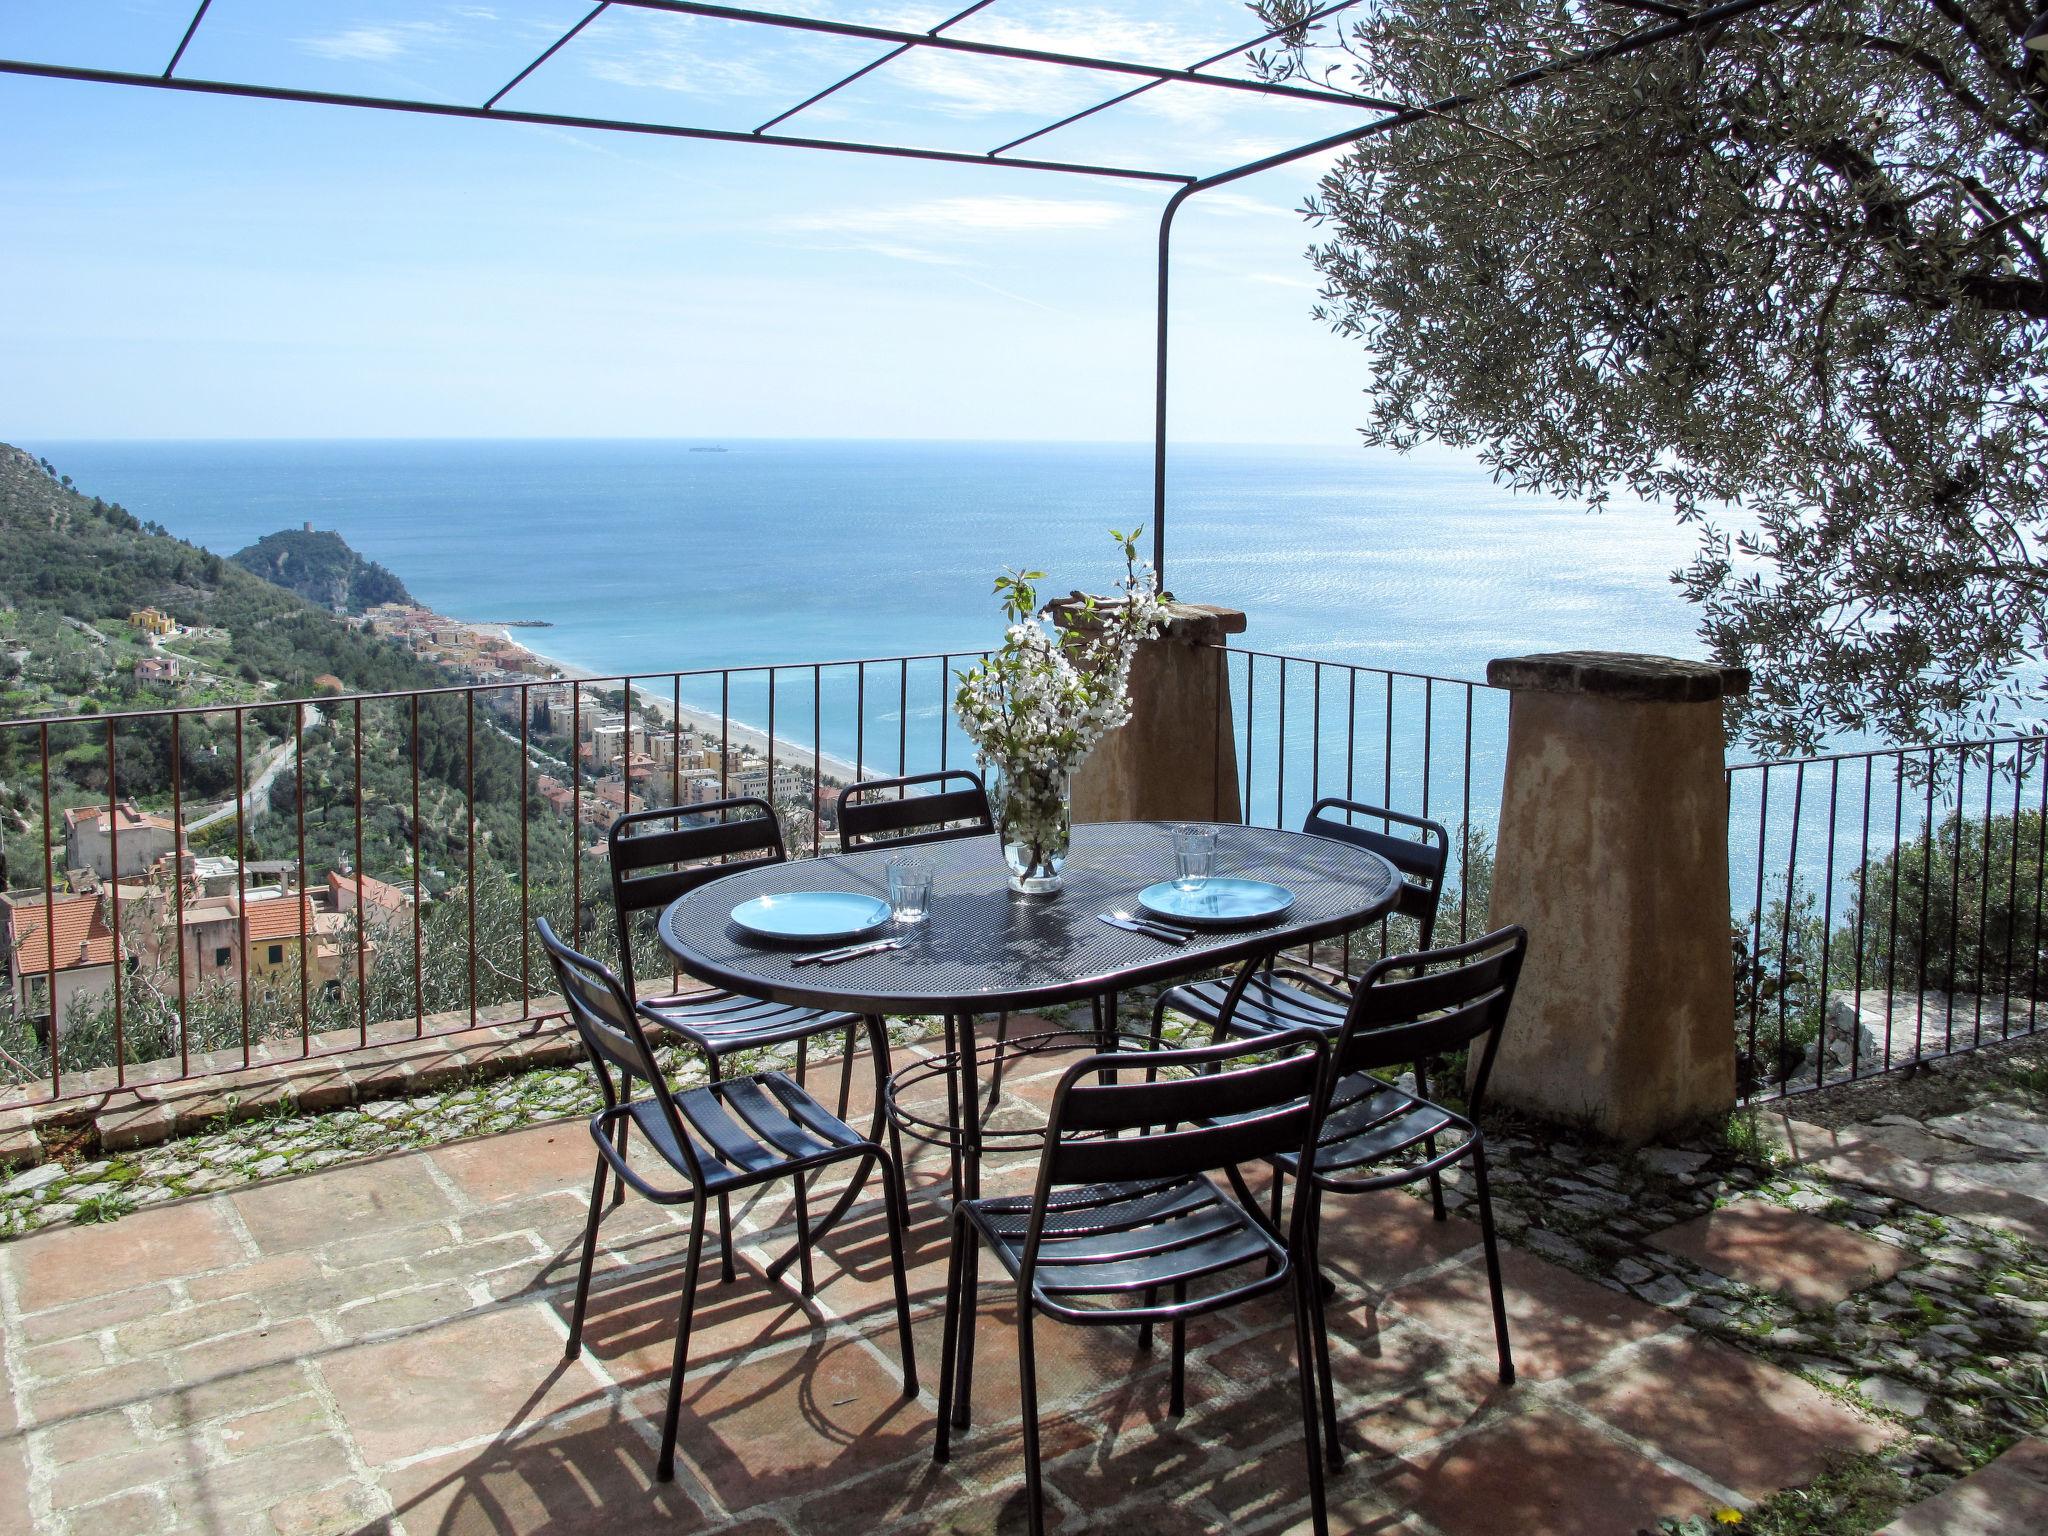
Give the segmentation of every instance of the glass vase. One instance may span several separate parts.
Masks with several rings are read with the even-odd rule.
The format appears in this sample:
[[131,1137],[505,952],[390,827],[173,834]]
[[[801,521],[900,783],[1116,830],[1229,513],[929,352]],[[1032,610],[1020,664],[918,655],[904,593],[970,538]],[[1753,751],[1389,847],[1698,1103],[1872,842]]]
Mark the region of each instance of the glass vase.
[[1050,895],[1059,891],[1071,840],[1071,781],[1068,772],[983,760],[983,766],[997,835],[1002,845],[1011,890],[1027,895]]

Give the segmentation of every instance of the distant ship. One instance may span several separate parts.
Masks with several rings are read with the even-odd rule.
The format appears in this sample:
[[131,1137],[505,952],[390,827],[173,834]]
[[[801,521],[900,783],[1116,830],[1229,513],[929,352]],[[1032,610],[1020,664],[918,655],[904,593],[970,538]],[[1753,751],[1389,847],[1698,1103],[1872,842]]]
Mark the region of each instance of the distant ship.
[[724,446],[692,446],[687,450],[692,453],[724,453],[728,451]]

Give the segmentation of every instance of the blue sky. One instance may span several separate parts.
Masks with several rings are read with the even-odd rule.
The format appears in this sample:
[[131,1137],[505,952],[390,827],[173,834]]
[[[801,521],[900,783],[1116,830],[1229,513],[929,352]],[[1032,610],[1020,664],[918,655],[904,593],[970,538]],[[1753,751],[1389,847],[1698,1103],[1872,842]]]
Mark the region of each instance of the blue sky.
[[[1153,254],[1162,185],[364,112],[1,77],[0,278],[12,300],[0,318],[0,437],[793,436],[1140,439],[1150,436]],[[1193,199],[1176,233],[1175,440],[1347,443],[1364,412],[1364,357],[1310,319],[1309,230],[1295,213],[1316,171],[1302,164]],[[181,74],[479,103],[590,8],[584,0],[215,0]],[[867,41],[773,33],[614,8],[506,99],[506,106],[748,129],[884,50]],[[896,64],[785,125],[784,131],[981,151],[1119,88],[1115,81],[949,54]],[[1348,109],[1173,84],[1037,143],[1029,153],[1206,172],[1364,120]],[[1236,0],[1106,0],[1102,4],[1000,0],[957,35],[1182,64],[1257,31]],[[196,0],[0,0],[0,55],[158,72],[166,64]],[[792,10],[892,26],[930,26],[958,7],[818,0]]]

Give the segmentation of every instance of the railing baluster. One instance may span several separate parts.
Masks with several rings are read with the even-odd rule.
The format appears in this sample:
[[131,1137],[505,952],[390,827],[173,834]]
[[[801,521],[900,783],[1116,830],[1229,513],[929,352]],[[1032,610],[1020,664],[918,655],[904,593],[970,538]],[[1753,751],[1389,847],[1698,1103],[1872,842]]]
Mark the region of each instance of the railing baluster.
[[[239,929],[236,950],[239,956],[239,987],[242,1064],[245,1068],[250,1064],[249,957],[251,934],[247,906],[245,820],[246,793],[244,751],[244,712],[237,707],[233,712],[235,727],[235,769],[233,793],[235,797],[237,905],[236,919]],[[357,814],[360,819],[360,752],[358,747],[356,789]]]
[[109,864],[111,875],[110,911],[112,952],[112,989],[114,1013],[116,1085],[125,1085],[126,1052],[125,1047],[123,979],[124,970],[121,931],[122,873],[119,849],[119,813],[115,724],[110,718],[105,725],[105,760],[108,796]]
[[[362,701],[358,698],[353,709],[354,813],[354,868],[359,883],[364,877],[363,830],[364,795],[363,788],[363,724]],[[359,1045],[368,1045],[368,995],[365,944],[359,940],[356,946]]]
[[2018,855],[2021,826],[2021,801],[2026,769],[2026,755],[2023,746],[2015,745],[2013,755],[2013,789],[2009,849],[2009,860],[2006,902],[2005,945],[2002,961],[2003,987],[2001,997],[2000,1040],[2010,1037],[2013,1011],[2013,952],[2019,918]]
[[[1746,1051],[1748,1060],[1754,1065],[1756,1058],[1757,1036],[1760,1021],[1763,963],[1761,932],[1771,777],[1771,765],[1763,764],[1760,773],[1761,780],[1749,960],[1752,975],[1744,979],[1750,1002]],[[1772,1080],[1778,1084],[1780,1096],[1785,1092],[1786,1079],[1780,1074],[1779,1063],[1773,1062]]]
[[1995,747],[1986,747],[1984,810],[1977,931],[1976,1003],[1973,1024],[1973,1048],[1981,1045],[1982,1039],[1984,997],[1989,978],[1986,969],[1985,930],[1990,918],[1990,876],[1993,802],[1995,783]]
[[[420,785],[422,746],[420,728],[420,696],[415,694],[410,697],[410,778],[411,795],[410,836],[413,901],[412,906],[413,992],[415,1008],[415,1039],[423,1036],[425,1015],[424,996],[423,891]],[[524,833],[522,829],[522,861],[525,857]]]
[[[478,829],[475,802],[475,746],[474,691],[465,693],[465,875],[468,949],[467,966],[467,994],[469,1021],[473,1027],[478,1019],[477,970],[476,879],[475,852]],[[627,753],[628,790],[630,786],[630,735],[629,731],[624,745]],[[629,682],[626,695],[629,713],[631,695]],[[364,946],[358,946],[359,961]]]
[[1472,720],[1475,686],[1468,681],[1464,686],[1462,790],[1460,830],[1460,903],[1459,936],[1461,944],[1468,937],[1469,877],[1469,858],[1472,781]]
[[170,761],[174,839],[173,911],[175,924],[173,941],[176,958],[177,1014],[180,1079],[189,1076],[189,1008],[187,967],[185,953],[185,850],[182,781],[182,715],[173,714],[171,721]]
[[1905,758],[1901,752],[1891,756],[1894,781],[1894,814],[1892,844],[1893,853],[1889,861],[1889,926],[1886,954],[1886,995],[1883,1069],[1888,1071],[1892,1063],[1894,1019],[1897,1011],[1896,989],[1897,975],[1900,873],[1907,855],[1903,840],[1903,804],[1905,780]]
[[1781,918],[1779,963],[1777,1060],[1782,1075],[1787,1050],[1788,1004],[1791,930],[1796,890],[1795,882],[1803,803],[1804,782],[1807,764],[1802,761],[1796,765],[1792,816]]
[[822,850],[822,822],[823,802],[821,668],[812,665],[812,703],[813,769],[811,785],[812,805],[812,852],[814,857],[820,855]]
[[1287,783],[1286,778],[1287,746],[1287,714],[1288,706],[1287,677],[1288,657],[1279,657],[1277,745],[1275,827],[1286,827],[1285,799]]
[[[571,803],[569,857],[571,868],[573,945],[581,949],[583,906],[581,899],[582,865],[580,828],[582,739],[581,724],[582,684],[571,681],[572,717],[569,747],[571,779]],[[721,793],[724,788],[725,758],[721,753]]]
[[1311,771],[1310,799],[1312,806],[1320,797],[1320,769],[1322,754],[1321,711],[1323,664],[1319,661],[1312,663],[1312,684],[1311,751],[1310,755]]
[[1960,938],[1960,881],[1963,858],[1964,830],[1964,800],[1968,767],[1967,748],[1958,748],[1954,817],[1955,829],[1950,876],[1950,930],[1948,950],[1949,978],[1945,1024],[1944,1054],[1953,1053],[1957,987],[1960,976],[1959,956]]
[[1827,1054],[1825,1049],[1829,990],[1835,857],[1837,834],[1840,761],[1830,763],[1830,777],[1823,894],[1823,912],[1820,938],[1821,958],[1818,998],[1820,1021],[1815,1046],[1817,1087],[1825,1080]]
[[39,729],[41,780],[41,816],[44,908],[44,938],[46,953],[46,989],[44,1001],[48,1011],[47,1043],[49,1052],[53,1099],[61,1096],[61,1010],[58,996],[53,854],[52,845],[52,798],[50,778],[49,728],[46,722]]
[[[296,881],[303,926],[310,926],[312,920],[306,910],[309,880],[306,852],[305,818],[304,705],[296,702],[293,706],[293,731],[296,857]],[[300,976],[301,1057],[310,1056],[310,973],[318,955],[318,947],[312,934],[302,935],[299,970]],[[359,883],[357,907],[358,944],[363,942],[366,913],[363,909],[361,887]]]
[[1914,1054],[1916,1060],[1924,1055],[1928,936],[1932,893],[1932,856],[1936,832],[1934,820],[1934,783],[1937,771],[1934,751],[1930,748],[1926,755],[1926,789],[1922,839],[1922,867]]
[[[1867,756],[1864,760],[1864,776],[1861,807],[1861,825],[1857,871],[1858,888],[1856,924],[1852,941],[1854,1026],[1850,1031],[1851,1081],[1860,1077],[1860,1050],[1863,989],[1865,928],[1868,920],[1868,883],[1870,815],[1873,784],[1874,759]],[[1826,1020],[1823,1016],[1823,1050],[1825,1046]]]
[[[520,730],[519,734],[520,786],[519,824],[521,1017],[531,1013],[530,945],[532,930],[532,918],[530,909],[529,836],[531,795],[530,776],[530,726],[531,714],[530,685],[522,682],[519,686]],[[679,749],[679,701],[671,723]],[[679,775],[679,751],[672,758]],[[675,684],[679,695],[679,676]]]

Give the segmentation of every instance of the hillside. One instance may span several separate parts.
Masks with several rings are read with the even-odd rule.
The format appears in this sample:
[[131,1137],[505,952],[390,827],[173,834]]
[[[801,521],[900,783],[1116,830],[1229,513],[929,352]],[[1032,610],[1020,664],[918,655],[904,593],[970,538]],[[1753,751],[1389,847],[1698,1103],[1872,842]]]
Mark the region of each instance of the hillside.
[[[153,605],[181,624],[220,633],[225,669],[246,682],[271,684],[273,698],[311,695],[316,678],[329,673],[354,692],[437,686],[446,679],[399,647],[358,630],[297,595],[99,499],[81,494],[26,452],[0,443],[0,651],[27,650],[27,663],[0,662],[0,718],[64,711],[85,705],[132,708],[153,702],[118,665],[116,639],[91,633],[125,629],[129,613]],[[79,633],[99,642],[85,647]]]
[[[114,783],[109,786],[108,731],[92,723],[48,729],[51,810],[105,802],[111,789],[156,811],[168,808],[175,774],[189,809],[232,805],[238,758],[245,790],[265,767],[290,760],[295,726],[304,725],[303,764],[274,780],[270,799],[244,819],[226,815],[192,840],[198,851],[230,851],[239,826],[250,858],[296,855],[297,825],[289,790],[303,779],[307,854],[318,865],[354,858],[358,835],[370,870],[391,870],[410,856],[413,758],[420,764],[421,854],[445,869],[467,865],[469,815],[460,802],[473,783],[478,827],[498,847],[517,850],[519,763],[517,744],[491,729],[480,733],[469,763],[470,718],[459,696],[430,696],[413,716],[406,704],[389,703],[350,713],[292,710],[287,701],[326,696],[328,674],[349,694],[445,689],[449,677],[411,652],[105,501],[81,494],[51,468],[17,449],[0,444],[0,853],[16,851],[15,869],[39,867],[43,848],[41,734],[6,724],[41,717],[187,708],[174,739],[167,714],[136,715],[113,729]],[[152,606],[177,621],[177,632],[153,638],[129,616]],[[158,680],[143,663],[175,662],[174,676]]]
[[231,557],[237,565],[330,611],[358,614],[383,603],[411,603],[411,596],[395,573],[353,550],[338,533],[309,527],[270,534]]

